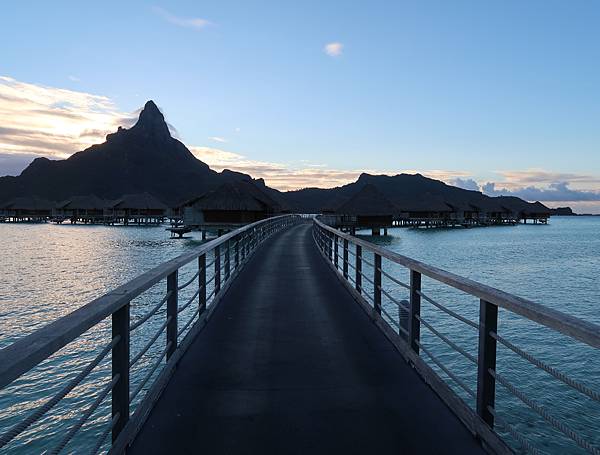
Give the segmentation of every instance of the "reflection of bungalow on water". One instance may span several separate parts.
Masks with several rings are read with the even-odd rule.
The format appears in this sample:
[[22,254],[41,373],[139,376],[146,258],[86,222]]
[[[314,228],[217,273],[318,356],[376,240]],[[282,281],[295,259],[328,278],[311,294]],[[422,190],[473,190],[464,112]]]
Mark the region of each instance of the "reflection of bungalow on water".
[[368,184],[363,187],[360,191],[337,207],[329,217],[333,218],[328,221],[331,222],[341,229],[349,231],[354,234],[357,229],[371,229],[373,235],[380,235],[381,229],[385,230],[383,235],[387,235],[387,229],[392,226],[393,214],[398,212],[398,208],[383,195],[375,186]]
[[203,231],[224,232],[239,226],[264,219],[282,211],[281,205],[250,181],[238,181],[224,184],[184,203],[183,212],[184,225],[188,228],[199,229]]
[[111,210],[109,208],[109,202],[94,195],[87,196],[74,196],[64,201],[58,203],[55,207],[52,214],[52,222],[61,223],[65,221],[69,221],[73,224],[79,223],[101,224],[111,222],[112,218]]
[[148,193],[142,193],[138,194],[130,194],[122,196],[110,204],[111,214],[113,218],[113,222],[129,225],[133,224],[142,225],[158,224],[162,223],[167,215],[168,207],[154,196]]
[[18,197],[6,202],[0,204],[0,221],[7,222],[46,222],[51,215],[54,203],[50,201],[36,197],[27,196],[25,197]]

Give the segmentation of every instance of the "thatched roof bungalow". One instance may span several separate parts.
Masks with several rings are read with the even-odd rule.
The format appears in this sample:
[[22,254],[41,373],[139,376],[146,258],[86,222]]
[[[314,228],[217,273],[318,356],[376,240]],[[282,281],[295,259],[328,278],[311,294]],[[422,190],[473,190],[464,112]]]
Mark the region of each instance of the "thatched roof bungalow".
[[168,209],[167,205],[166,205],[154,196],[148,193],[140,193],[138,194],[130,194],[124,195],[114,201],[110,204],[110,208],[114,211],[115,216],[146,217],[165,217]]
[[100,218],[105,216],[110,205],[109,201],[100,198],[94,195],[89,195],[85,196],[74,196],[58,203],[56,205],[53,211],[53,216],[73,219],[88,218]]
[[0,207],[0,215],[5,218],[9,218],[15,220],[20,220],[24,221],[29,220],[34,221],[39,221],[47,218],[51,216],[54,205],[54,202],[33,196],[24,196],[15,198],[4,203]]
[[341,226],[345,225],[363,228],[373,228],[392,227],[393,216],[401,210],[385,196],[372,184],[367,184],[362,189],[340,205],[334,210],[337,220],[337,224]]
[[395,204],[399,207],[400,219],[424,220],[432,220],[449,219],[453,209],[439,196],[427,193],[418,198],[407,198],[394,200]]
[[188,201],[184,205],[184,224],[188,226],[211,225],[227,225],[246,224],[261,220],[281,211],[281,205],[251,182],[247,181],[237,181],[224,184],[199,196]]

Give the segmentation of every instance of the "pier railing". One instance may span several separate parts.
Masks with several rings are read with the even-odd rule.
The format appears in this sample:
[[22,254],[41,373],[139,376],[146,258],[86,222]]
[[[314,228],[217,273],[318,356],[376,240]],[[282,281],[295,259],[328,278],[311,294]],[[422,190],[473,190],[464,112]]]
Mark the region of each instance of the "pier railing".
[[[110,339],[106,345],[98,347],[96,356],[58,391],[15,425],[0,433],[0,450],[39,420],[85,380],[102,361],[110,356],[111,374],[94,399],[81,410],[78,420],[61,434],[59,440],[54,447],[48,447],[47,453],[58,453],[62,451],[103,402],[110,396],[111,412],[104,429],[89,452],[95,453],[106,448],[106,439],[110,433],[112,438],[111,452],[120,453],[135,436],[170,377],[181,357],[211,314],[223,293],[257,247],[272,234],[299,220],[297,215],[285,215],[267,219],[245,226],[206,243],[145,273],[69,314],[25,337],[0,351],[0,389],[4,389],[62,348],[75,341],[91,330],[98,329],[102,323],[110,321]],[[160,283],[164,286],[163,296],[143,314],[134,318],[130,312],[132,300]],[[155,354],[144,374],[132,387],[132,370],[151,350]],[[141,334],[139,328],[151,320],[161,317],[165,319],[155,325],[159,328],[146,340],[133,343],[135,337]],[[184,266],[193,267],[196,271],[187,279],[181,281],[179,272]],[[194,287],[196,291],[187,293],[185,299],[180,299],[185,290]],[[156,348],[157,340],[164,340],[164,347]],[[134,344],[143,346],[134,353],[131,348]],[[137,399],[135,412],[131,413],[131,404]],[[186,315],[188,320],[180,321],[181,315]]]
[[[496,364],[497,346],[502,346],[547,374],[550,379],[562,383],[595,405],[600,402],[600,392],[532,355],[501,332],[498,327],[498,315],[500,310],[565,335],[572,341],[588,346],[596,355],[600,346],[600,326],[579,319],[536,303],[428,265],[393,252],[324,224],[319,218],[315,218],[313,228],[315,242],[338,276],[379,327],[425,380],[468,427],[475,434],[496,452],[510,451],[496,431],[498,427],[505,435],[509,435],[528,453],[541,453],[523,431],[518,430],[524,425],[515,425],[498,412],[497,387],[501,387],[558,432],[589,453],[600,454],[598,433],[593,431],[594,442],[571,426],[560,412],[560,406],[546,407],[537,402],[517,384],[500,371]],[[434,298],[424,284],[423,278],[427,278],[432,288],[436,285],[452,288],[476,299],[478,319],[465,317]],[[423,329],[448,347],[476,372],[475,388],[471,386],[443,362],[441,357],[423,342]],[[423,316],[422,305],[430,306],[430,311],[443,313],[465,329],[475,331],[476,346],[465,347]],[[465,401],[455,390],[462,391],[461,395],[470,399]],[[397,307],[392,315],[390,307]],[[407,279],[401,280],[402,272]],[[399,297],[404,292],[406,299]]]

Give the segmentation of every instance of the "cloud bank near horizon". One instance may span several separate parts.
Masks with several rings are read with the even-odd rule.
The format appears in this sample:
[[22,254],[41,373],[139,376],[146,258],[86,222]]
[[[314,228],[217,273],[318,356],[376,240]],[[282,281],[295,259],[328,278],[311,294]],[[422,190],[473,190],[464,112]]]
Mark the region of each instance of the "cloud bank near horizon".
[[[106,134],[113,132],[120,126],[129,127],[133,125],[139,112],[127,113],[121,112],[110,98],[78,91],[69,90],[22,82],[6,76],[0,76],[0,157],[0,175],[17,175],[34,159],[41,156],[53,159],[63,159],[96,143],[104,142]],[[336,169],[321,163],[312,163],[301,160],[287,163],[255,160],[241,154],[208,146],[193,146],[188,146],[195,156],[217,171],[228,169],[249,174],[256,178],[263,178],[269,186],[282,190],[291,190],[309,187],[335,187],[355,181],[362,172],[377,174],[419,173],[462,188],[483,192],[491,196],[506,195],[517,196],[527,200],[539,200],[552,206],[567,203],[600,212],[600,177],[584,174],[550,172],[543,169],[495,172],[499,178],[495,181],[483,181],[467,171],[386,169]],[[227,139],[211,135],[210,141],[226,144]],[[175,135],[179,136],[174,127],[170,126]]]

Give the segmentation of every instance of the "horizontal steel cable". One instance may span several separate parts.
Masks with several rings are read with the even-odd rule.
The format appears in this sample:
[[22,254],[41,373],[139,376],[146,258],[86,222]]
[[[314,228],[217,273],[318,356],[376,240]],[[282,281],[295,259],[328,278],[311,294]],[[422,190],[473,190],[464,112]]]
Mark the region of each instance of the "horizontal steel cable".
[[589,443],[568,426],[564,424],[554,417],[543,407],[526,396],[502,376],[493,370],[488,368],[488,371],[491,375],[514,395],[533,410],[536,412],[555,428],[574,441],[582,448],[595,455],[600,455],[600,450]]
[[200,293],[203,288],[204,287],[200,288],[199,288],[189,300],[183,306],[178,309],[178,313],[180,313],[184,311],[196,298]]
[[466,392],[472,397],[476,399],[476,393],[469,387],[459,378],[443,365],[440,360],[436,357],[416,339],[415,342],[431,359],[436,365],[440,368],[452,379]]
[[371,279],[370,279],[368,275],[362,272],[362,269],[360,273],[362,276],[362,277],[372,284],[375,285],[375,282]]
[[417,294],[430,303],[443,311],[459,320],[472,327],[479,329],[479,325],[476,323],[445,307],[432,299],[426,295],[421,291],[417,291]]
[[51,409],[82,381],[104,358],[121,339],[121,336],[115,336],[108,345],[104,347],[100,353],[77,375],[62,389],[49,400],[39,407],[31,414],[27,418],[16,424],[0,437],[0,449],[8,443],[40,418]]
[[158,311],[171,296],[173,293],[173,291],[168,291],[167,293],[160,302],[147,313],[137,321],[130,325],[130,331],[135,330],[143,324]]
[[62,450],[85,423],[116,384],[120,378],[120,374],[116,374],[112,379],[110,383],[105,386],[92,404],[86,410],[82,416],[75,425],[71,427],[67,433],[57,446],[49,452],[51,455],[55,455],[61,452]]
[[159,356],[154,363],[151,368],[142,380],[138,386],[130,396],[130,403],[134,400],[141,390],[146,383],[154,373],[160,364],[162,360],[172,345],[172,341],[169,341],[166,347]]
[[600,393],[593,390],[577,381],[570,378],[563,373],[537,359],[530,354],[524,351],[496,333],[491,330],[490,335],[503,345],[541,369],[568,385],[597,402],[600,402]]
[[178,339],[189,326],[196,317],[197,316],[199,315],[199,309],[197,309],[188,320],[181,329],[182,330],[179,330],[177,335],[178,337]]
[[184,284],[178,287],[177,290],[179,291],[185,288],[195,280],[199,275],[200,271],[197,271],[191,279],[190,279]]
[[89,453],[91,455],[95,455],[98,453],[106,438],[118,421],[120,417],[120,413],[117,412],[111,419],[102,432],[96,443],[92,449]]
[[213,289],[206,298],[206,302],[208,302],[213,295],[215,295],[215,289]]
[[409,306],[408,306],[400,301],[397,300],[393,297],[386,291],[381,287],[383,286],[377,286],[379,290],[400,308],[408,312],[410,311]]
[[469,360],[473,363],[477,365],[478,361],[475,357],[453,342],[444,335],[438,331],[430,324],[426,321],[419,315],[415,315],[415,319],[416,318],[426,327],[433,333]]
[[381,312],[390,320],[385,322],[387,322],[393,324],[395,328],[396,326],[399,330],[400,326],[399,322],[396,322],[394,318],[387,312],[383,306],[381,308]]
[[205,269],[207,269],[213,265],[214,265],[216,261],[214,260],[209,263],[205,265]]
[[139,360],[148,350],[154,343],[172,320],[172,316],[168,316],[166,320],[146,344],[130,362],[129,365],[130,368],[134,366]]
[[216,275],[213,275],[210,279],[206,281],[205,285],[207,285],[213,281],[216,277]]
[[363,254],[361,257],[361,260],[362,262],[367,264],[373,268],[375,268],[374,264],[367,260]]
[[408,285],[400,281],[391,275],[386,272],[381,268],[378,267],[378,270],[385,276],[397,284],[409,290],[412,288]]
[[518,432],[509,424],[502,418],[497,413],[494,408],[488,405],[487,410],[495,417],[495,422],[505,429],[518,441],[522,448],[526,450],[526,451],[535,455],[541,454],[541,452],[528,441]]

